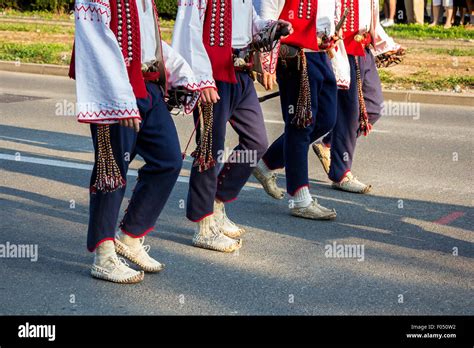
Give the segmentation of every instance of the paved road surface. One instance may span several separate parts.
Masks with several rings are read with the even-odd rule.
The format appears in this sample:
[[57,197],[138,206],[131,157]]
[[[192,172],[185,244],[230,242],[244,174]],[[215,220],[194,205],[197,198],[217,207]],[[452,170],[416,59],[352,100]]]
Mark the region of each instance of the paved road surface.
[[[324,205],[338,209],[336,222],[317,222],[293,218],[287,214],[287,202],[269,199],[253,179],[249,182],[238,200],[228,206],[229,215],[247,228],[243,249],[236,254],[226,255],[190,247],[193,225],[184,218],[183,202],[187,192],[187,179],[191,163],[188,159],[161,219],[147,241],[152,247],[152,254],[168,266],[160,275],[149,275],[141,285],[121,286],[91,279],[88,272],[92,257],[85,249],[88,202],[87,188],[92,155],[87,126],[78,124],[73,117],[54,116],[58,103],[74,101],[74,83],[64,78],[0,72],[0,147],[1,181],[0,244],[38,244],[39,261],[0,258],[0,314],[304,314],[473,314],[474,262],[473,162],[474,114],[472,108],[421,105],[420,117],[385,116],[377,126],[377,132],[360,141],[353,170],[359,177],[375,186],[372,195],[353,195],[332,190],[314,155],[310,153],[312,191]],[[356,244],[364,247],[364,260],[326,258],[325,245],[334,244]],[[282,130],[278,99],[263,104],[269,138],[274,140]],[[179,116],[176,120],[183,148],[191,132],[191,119]],[[236,138],[233,133],[226,144],[232,148]],[[279,179],[284,186],[284,172]],[[132,168],[141,166],[138,160]]]

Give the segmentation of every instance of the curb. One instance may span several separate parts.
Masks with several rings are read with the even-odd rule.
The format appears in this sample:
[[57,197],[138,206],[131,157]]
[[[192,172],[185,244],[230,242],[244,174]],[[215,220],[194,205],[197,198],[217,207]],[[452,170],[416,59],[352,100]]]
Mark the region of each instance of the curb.
[[[405,90],[401,91],[383,90],[384,99],[399,102],[421,103],[462,106],[474,107],[474,98],[472,94],[466,95],[451,93],[440,93],[417,91],[409,91]],[[21,63],[6,61],[0,61],[0,71],[5,71],[36,74],[68,77],[69,67],[65,66],[45,64]],[[256,83],[257,92],[261,93],[267,93],[260,84]]]
[[12,61],[0,61],[0,71],[4,71],[24,73],[47,75],[62,76],[67,77],[69,72],[69,66],[65,66],[46,64],[20,63]]

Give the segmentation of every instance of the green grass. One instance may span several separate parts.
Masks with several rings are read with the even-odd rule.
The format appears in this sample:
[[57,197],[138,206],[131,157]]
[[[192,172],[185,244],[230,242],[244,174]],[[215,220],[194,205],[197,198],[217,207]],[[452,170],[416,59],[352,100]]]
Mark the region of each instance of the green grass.
[[0,31],[28,32],[39,32],[53,34],[69,34],[74,35],[74,26],[66,26],[50,24],[21,23],[6,23],[0,22]]
[[0,60],[14,61],[18,61],[26,63],[54,64],[63,65],[68,64],[70,60],[70,56],[72,48],[72,44],[52,44],[54,43],[46,44],[40,43],[26,44],[6,42],[0,42]]
[[173,28],[175,24],[175,21],[173,20],[168,19],[160,18],[159,22],[161,27],[164,28]]
[[70,21],[73,17],[68,13],[57,13],[45,11],[20,11],[12,9],[6,9],[1,12],[2,16],[6,18],[11,17],[21,17],[34,19],[51,20],[55,20]]
[[382,83],[390,85],[396,84],[405,87],[409,87],[414,86],[422,90],[437,90],[454,89],[454,87],[458,85],[464,88],[474,89],[474,76],[458,76],[440,77],[432,75],[429,71],[423,70],[405,77],[394,76],[391,72],[381,69],[379,73]]
[[469,57],[474,57],[474,48],[455,48],[451,49],[441,48],[424,48],[421,50],[426,51],[435,54],[446,54],[450,56],[457,57],[461,57],[465,56]]
[[461,26],[456,26],[449,29],[444,29],[443,26],[429,27],[428,25],[402,24],[398,24],[396,25],[385,29],[387,33],[395,38],[414,39],[474,39],[474,31],[468,30]]

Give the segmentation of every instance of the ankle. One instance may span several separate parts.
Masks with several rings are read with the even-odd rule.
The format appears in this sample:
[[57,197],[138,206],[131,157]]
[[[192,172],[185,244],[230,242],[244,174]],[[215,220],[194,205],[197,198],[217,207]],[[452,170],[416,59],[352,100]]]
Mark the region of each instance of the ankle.
[[214,214],[213,214],[204,218],[197,223],[199,228],[198,230],[201,232],[202,231],[207,231],[211,229],[215,224],[215,218]]
[[139,247],[141,243],[140,244],[140,239],[142,238],[135,238],[128,235],[124,233],[124,232],[120,230],[117,234],[117,239],[122,243],[133,249]]
[[114,242],[110,240],[107,240],[99,245],[96,250],[95,252],[94,259],[94,264],[102,264],[108,260],[109,258],[116,257],[115,246]]
[[313,200],[311,195],[307,186],[305,186],[298,190],[292,197],[293,204],[295,208],[303,208],[307,207],[312,204]]
[[269,168],[263,160],[260,160],[257,165],[257,167],[260,171],[265,177],[269,177],[273,172],[273,170]]

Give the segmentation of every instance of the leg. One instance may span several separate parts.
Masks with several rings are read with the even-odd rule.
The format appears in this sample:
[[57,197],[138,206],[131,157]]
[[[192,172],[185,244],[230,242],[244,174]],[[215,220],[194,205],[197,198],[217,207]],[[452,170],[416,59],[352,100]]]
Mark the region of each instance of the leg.
[[[219,166],[217,165],[205,171],[199,172],[198,168],[193,166],[191,170],[190,180],[187,203],[187,218],[194,222],[198,222],[213,213],[214,200],[217,192],[217,179],[219,171]],[[233,98],[234,89],[231,84],[226,83],[222,83],[218,81],[217,84],[220,99],[213,107],[214,111],[212,133],[212,156],[217,161],[219,154],[224,148],[226,128],[226,123],[230,117]],[[197,109],[194,114],[195,123],[198,119],[199,113]],[[199,140],[200,134],[199,128],[196,137]]]
[[308,168],[307,155],[309,146],[311,142],[311,138],[316,126],[316,116],[318,113],[319,93],[323,84],[323,76],[317,63],[319,59],[320,53],[311,53],[306,55],[310,85],[312,113],[313,115],[312,124],[305,128],[298,128],[293,125],[292,122],[296,108],[299,92],[300,78],[300,74],[297,70],[291,71],[281,68],[279,70],[279,78],[282,108],[282,113],[285,121],[284,154],[287,191],[290,195],[294,195],[296,191],[302,187],[308,187]]
[[284,158],[283,154],[284,144],[284,134],[283,134],[273,142],[265,153],[262,158],[263,161],[270,170],[274,170],[284,168]]
[[175,126],[170,114],[163,100],[162,93],[156,84],[148,84],[149,92],[152,99],[152,107],[147,113],[137,140],[136,151],[145,161],[145,165],[140,169],[136,185],[128,208],[121,225],[122,231],[134,238],[142,237],[152,230],[173,189],[182,166],[182,160],[179,141]]
[[414,21],[414,7],[413,9],[414,3],[412,3],[416,0],[404,0],[406,13],[407,21],[408,24],[416,23]]
[[441,6],[441,0],[433,0],[432,13],[432,23],[429,25],[432,26],[438,25]]
[[138,102],[143,114],[143,123],[137,139],[136,152],[144,158],[145,164],[139,171],[137,182],[121,225],[121,231],[115,241],[117,253],[127,258],[141,267],[146,272],[160,272],[165,266],[150,257],[147,250],[143,247],[144,236],[153,229],[157,220],[169,197],[178,177],[182,164],[179,141],[173,120],[164,102],[161,90],[157,85],[150,83],[146,86],[149,94],[148,107],[144,107],[143,101]]
[[389,0],[389,9],[388,18],[393,21],[395,17],[396,11],[396,1],[398,0]]
[[235,158],[240,155],[241,160],[235,161],[229,161],[225,163],[219,175],[216,197],[219,201],[226,202],[236,199],[236,198],[260,159],[268,148],[268,143],[263,116],[254,85],[253,80],[246,74],[239,73],[236,77],[241,81],[243,93],[237,97],[239,102],[232,111],[232,116],[230,120],[231,125],[239,137],[239,143],[229,158]]
[[382,106],[384,101],[380,79],[376,66],[374,57],[370,51],[367,51],[365,59],[361,59],[360,64],[363,94],[370,124],[375,124],[381,116]]
[[451,28],[453,19],[453,12],[454,14],[453,7],[453,0],[445,0],[444,3],[445,3],[446,17],[446,22],[444,26],[445,29]]
[[319,96],[320,104],[319,111],[316,120],[316,127],[311,137],[313,142],[318,139],[320,139],[323,135],[327,135],[322,140],[312,144],[313,151],[316,153],[321,163],[326,174],[329,174],[330,166],[330,139],[331,133],[327,130],[332,130],[336,124],[337,106],[337,84],[332,69],[327,69],[328,76],[324,79],[324,84]]
[[353,151],[356,145],[357,133],[359,126],[359,110],[356,78],[355,69],[355,59],[359,58],[349,55],[349,61],[351,68],[351,82],[348,90],[338,90],[337,101],[337,117],[336,124],[331,134],[331,163],[329,177],[332,181],[337,182],[341,181],[350,170],[352,163],[352,159]]
[[424,23],[424,0],[414,0],[414,19],[416,24],[420,24],[423,25]]
[[[199,172],[198,168],[193,166],[191,173],[187,204],[187,217],[192,221],[197,222],[197,229],[192,242],[194,246],[206,249],[224,252],[232,252],[240,248],[242,244],[240,239],[236,240],[225,235],[217,222],[217,215],[219,214],[214,212],[218,182],[219,164],[203,172]],[[220,99],[213,107],[212,149],[211,150],[213,158],[218,161],[224,148],[226,128],[226,124],[229,119],[231,114],[237,103],[238,92],[242,87],[241,80],[236,85],[217,81],[217,86]],[[196,122],[199,116],[199,114],[197,110],[194,115]],[[197,140],[200,136],[199,130],[197,134]],[[219,213],[221,213],[220,206],[218,206]]]
[[[337,91],[336,81],[330,65],[328,56],[324,53],[306,53],[308,78],[310,85],[312,121],[311,125],[303,129],[295,127],[292,123],[294,115],[292,106],[297,104],[300,80],[299,72],[292,81],[296,86],[283,86],[282,95],[282,104],[287,106],[282,111],[284,115],[285,123],[284,155],[287,184],[287,191],[291,197],[290,204],[290,211],[293,216],[318,220],[328,220],[336,218],[336,212],[320,205],[312,197],[309,190],[308,169],[308,150],[311,143],[331,130],[334,124],[336,115],[335,108],[335,95]],[[287,80],[279,79],[286,82]]]
[[235,200],[262,156],[266,150],[268,146],[266,131],[263,116],[254,85],[253,81],[247,74],[241,73],[237,73],[237,78],[241,87],[237,91],[235,105],[232,111],[232,115],[230,119],[230,124],[239,136],[239,143],[233,150],[220,172],[218,178],[217,190],[215,200],[214,213],[216,222],[221,231],[227,236],[233,238],[239,238],[245,230],[233,222],[227,217],[224,203]]
[[[113,241],[116,233],[116,226],[121,205],[126,188],[124,187],[113,192],[107,193],[100,191],[90,192],[89,224],[88,228],[87,245],[88,250],[92,252],[102,243],[106,241]],[[114,158],[118,165],[123,178],[126,178],[129,164],[126,155],[133,156],[135,149],[137,135],[132,129],[115,124],[110,126],[110,135]],[[91,125],[91,131],[95,154],[96,161],[93,168],[90,184],[91,188],[96,179],[97,171],[97,135],[98,125]]]
[[[375,64],[374,56],[366,49],[366,56],[360,59],[359,62],[361,72],[362,88],[367,111],[370,123],[373,124],[380,118],[381,114],[383,99],[380,81]],[[350,146],[347,146],[344,154],[347,160],[344,174],[340,177],[339,181],[334,183],[333,187],[342,190],[357,193],[368,193],[372,186],[364,184],[359,181],[352,175],[351,170],[352,162],[354,155],[357,138],[355,135],[351,140]],[[357,114],[357,122],[355,126],[358,128],[358,111]],[[341,161],[339,159],[339,167]]]

